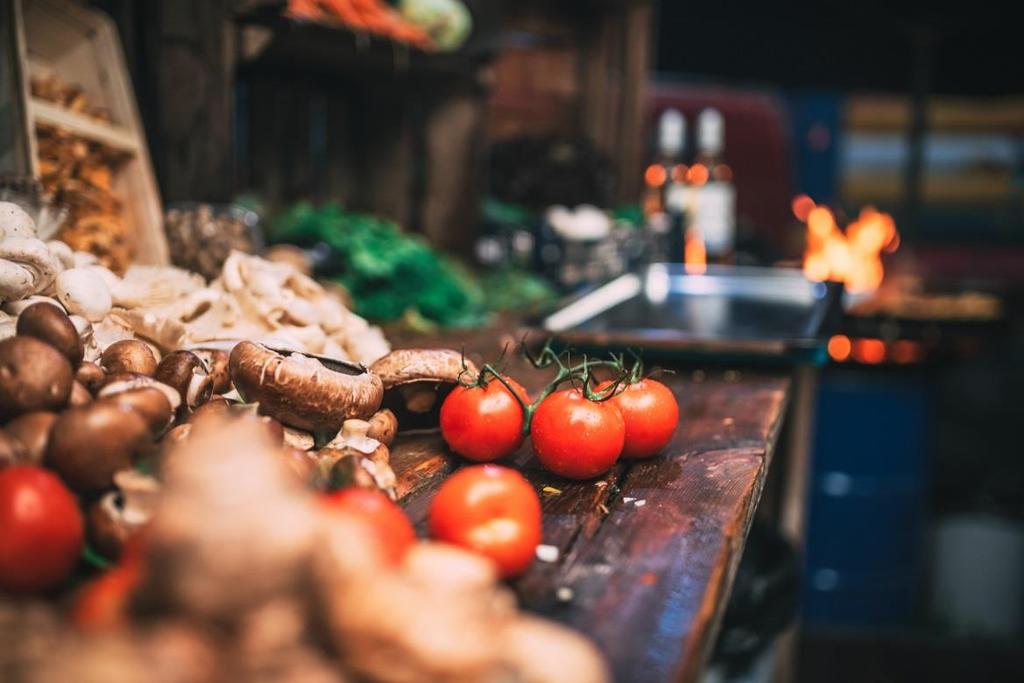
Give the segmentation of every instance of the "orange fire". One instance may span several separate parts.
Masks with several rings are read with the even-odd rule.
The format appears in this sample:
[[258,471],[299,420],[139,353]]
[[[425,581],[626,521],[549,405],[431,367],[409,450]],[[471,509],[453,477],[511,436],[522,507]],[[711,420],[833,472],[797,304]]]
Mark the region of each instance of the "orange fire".
[[891,216],[869,207],[863,209],[857,220],[849,224],[844,232],[837,224],[833,212],[825,206],[814,206],[810,198],[802,196],[793,201],[793,210],[799,219],[804,214],[807,228],[807,247],[804,258],[803,269],[807,278],[816,281],[833,280],[845,283],[845,288],[851,293],[869,292],[878,288],[885,276],[880,254],[894,252],[899,245],[899,235]]
[[685,271],[689,274],[702,274],[706,273],[707,267],[707,257],[705,244],[701,236],[694,230],[688,230],[685,237],[684,248],[684,263]]

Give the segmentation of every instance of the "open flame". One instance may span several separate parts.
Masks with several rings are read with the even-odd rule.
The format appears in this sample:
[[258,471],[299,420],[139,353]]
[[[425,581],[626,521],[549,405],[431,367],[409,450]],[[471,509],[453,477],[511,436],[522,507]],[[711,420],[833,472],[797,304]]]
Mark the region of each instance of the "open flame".
[[810,198],[803,195],[793,201],[794,214],[807,224],[807,246],[802,269],[809,280],[820,281],[830,280],[843,282],[847,291],[854,293],[870,292],[878,288],[885,276],[880,254],[894,252],[899,246],[900,239],[892,216],[869,207],[862,209],[858,218],[847,226],[845,232],[839,227],[831,210],[823,206],[815,206]]

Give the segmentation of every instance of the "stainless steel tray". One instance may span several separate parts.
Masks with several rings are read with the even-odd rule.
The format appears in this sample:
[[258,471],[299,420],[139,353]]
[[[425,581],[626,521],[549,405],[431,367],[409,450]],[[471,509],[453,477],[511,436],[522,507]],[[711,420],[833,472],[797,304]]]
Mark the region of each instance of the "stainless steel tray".
[[809,282],[800,271],[794,269],[712,266],[703,274],[687,274],[682,264],[652,264],[638,272],[630,273],[567,300],[555,311],[538,321],[540,327],[562,342],[584,348],[638,348],[733,357],[748,356],[822,360],[828,334],[841,313],[841,288],[838,284]]

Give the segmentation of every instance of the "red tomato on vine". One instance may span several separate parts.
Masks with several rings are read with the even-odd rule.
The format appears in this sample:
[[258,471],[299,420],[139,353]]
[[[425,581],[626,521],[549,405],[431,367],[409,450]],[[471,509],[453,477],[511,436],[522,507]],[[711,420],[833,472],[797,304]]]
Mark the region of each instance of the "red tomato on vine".
[[[647,458],[658,454],[671,440],[679,421],[679,408],[675,397],[669,388],[657,380],[646,378],[633,383],[623,384],[608,401],[617,407],[622,415],[625,425],[625,437],[622,458]],[[598,391],[606,390],[613,384],[610,380],[598,385]]]
[[534,413],[531,428],[531,437],[536,454],[542,465],[554,474],[573,479],[590,479],[604,473],[612,467],[622,452],[625,439],[625,423],[619,410],[610,400],[598,401],[588,399],[580,390],[573,388],[553,393],[542,401]]
[[474,462],[490,462],[506,457],[518,449],[524,438],[523,424],[524,416],[523,405],[529,402],[525,389],[513,379],[505,377],[505,381],[509,384],[518,396],[518,400],[502,382],[493,378],[483,386],[458,386],[446,397],[440,412],[440,424],[442,435],[450,448],[456,453]]

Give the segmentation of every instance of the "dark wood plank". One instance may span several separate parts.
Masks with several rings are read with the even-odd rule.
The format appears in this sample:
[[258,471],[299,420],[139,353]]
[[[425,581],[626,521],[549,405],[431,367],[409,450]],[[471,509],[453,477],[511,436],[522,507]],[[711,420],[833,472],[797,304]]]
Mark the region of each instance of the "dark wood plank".
[[[526,443],[510,462],[530,480],[540,495],[545,514],[544,543],[558,549],[554,562],[537,561],[514,585],[524,607],[576,627],[595,640],[608,657],[617,681],[695,680],[714,641],[749,526],[753,518],[785,410],[790,381],[779,375],[697,370],[664,377],[680,402],[682,422],[664,456],[645,462],[621,463],[597,481],[571,482],[542,471]],[[422,530],[429,500],[444,480],[461,463],[447,453],[439,436],[401,436],[392,453],[403,505]],[[544,375],[512,360],[511,372],[531,390],[543,385]],[[469,349],[496,349],[503,340],[493,330],[466,338]],[[496,353],[486,351],[468,356],[493,359]],[[445,339],[443,345],[458,346],[457,339]]]

